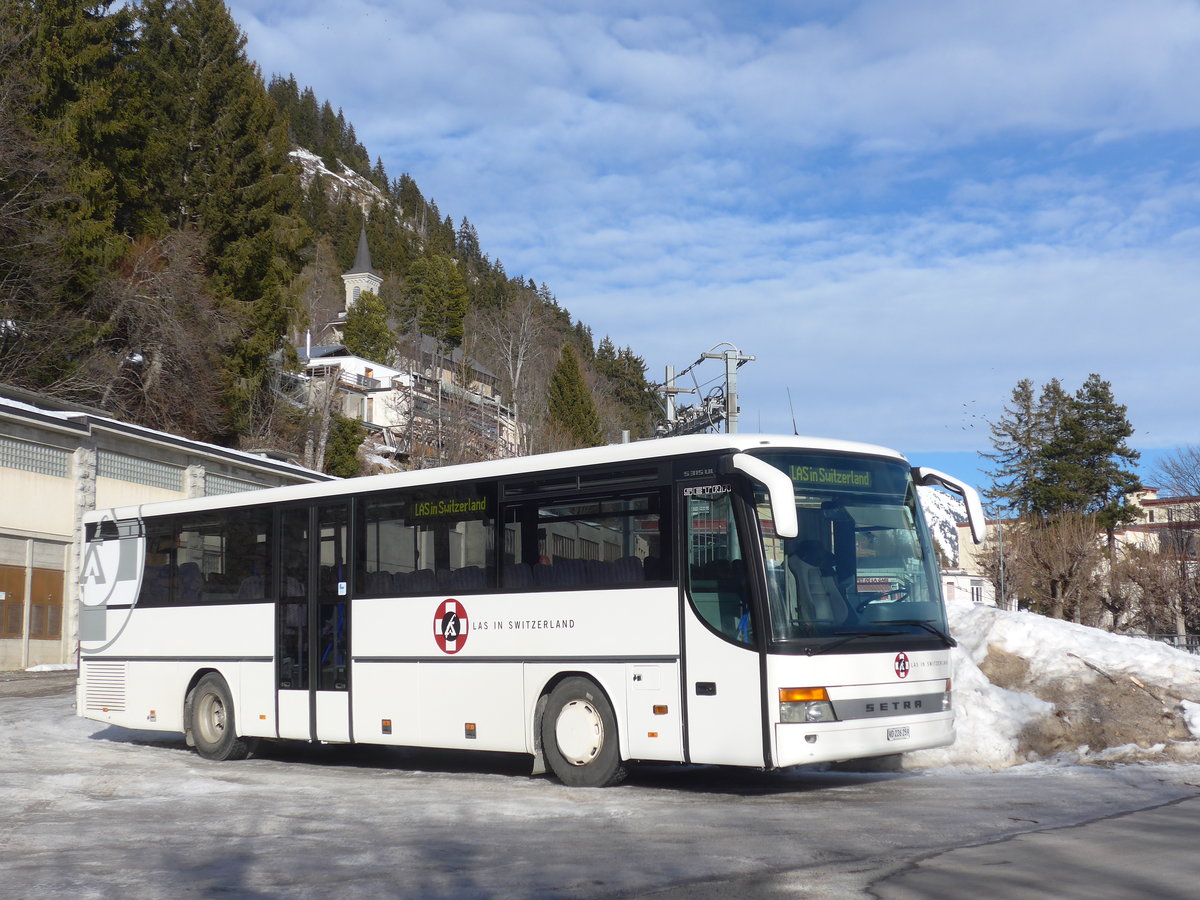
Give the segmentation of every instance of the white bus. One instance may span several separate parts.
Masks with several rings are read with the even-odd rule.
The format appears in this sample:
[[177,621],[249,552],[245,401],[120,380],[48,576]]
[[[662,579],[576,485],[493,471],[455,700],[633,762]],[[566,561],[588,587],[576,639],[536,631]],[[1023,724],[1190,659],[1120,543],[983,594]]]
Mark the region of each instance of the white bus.
[[911,469],[899,454],[881,447],[806,437],[735,435],[693,436],[88,513],[81,575],[79,715],[124,727],[181,732],[204,758],[244,758],[264,738],[524,752],[568,785],[601,786],[619,782],[631,761],[775,767],[894,754],[953,741],[950,651],[938,566],[914,486],[935,481],[965,496],[981,541],[982,515],[974,490],[933,470]]

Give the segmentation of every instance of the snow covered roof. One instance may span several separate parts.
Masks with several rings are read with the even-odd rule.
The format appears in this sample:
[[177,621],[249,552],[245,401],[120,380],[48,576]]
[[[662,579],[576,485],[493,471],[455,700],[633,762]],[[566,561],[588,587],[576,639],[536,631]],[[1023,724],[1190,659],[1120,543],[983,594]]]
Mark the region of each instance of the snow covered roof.
[[348,349],[343,345],[320,345],[307,348],[301,347],[296,347],[298,355],[301,362],[311,359],[317,359],[329,357],[350,355]]
[[313,481],[329,481],[338,479],[302,466],[263,455],[224,447],[174,435],[154,429],[124,422],[101,415],[85,407],[72,409],[70,404],[0,385],[0,418],[30,422],[61,431],[73,432],[82,436],[99,430],[119,433],[146,441],[223,459],[251,468],[291,474],[303,474]]

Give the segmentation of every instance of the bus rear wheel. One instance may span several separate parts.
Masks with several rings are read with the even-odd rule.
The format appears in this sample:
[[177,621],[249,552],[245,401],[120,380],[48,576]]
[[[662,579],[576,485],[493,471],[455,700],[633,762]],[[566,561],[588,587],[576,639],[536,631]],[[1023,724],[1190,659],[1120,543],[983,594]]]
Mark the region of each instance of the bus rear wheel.
[[591,680],[580,677],[569,677],[560,682],[550,693],[541,723],[542,750],[548,766],[565,785],[580,787],[604,787],[618,784],[627,774],[620,757],[615,715],[605,695]]
[[210,672],[201,678],[192,691],[189,705],[190,713],[189,725],[197,751],[204,758],[219,761],[244,759],[251,755],[254,744],[252,740],[239,737],[236,732],[233,703],[229,687],[221,675]]

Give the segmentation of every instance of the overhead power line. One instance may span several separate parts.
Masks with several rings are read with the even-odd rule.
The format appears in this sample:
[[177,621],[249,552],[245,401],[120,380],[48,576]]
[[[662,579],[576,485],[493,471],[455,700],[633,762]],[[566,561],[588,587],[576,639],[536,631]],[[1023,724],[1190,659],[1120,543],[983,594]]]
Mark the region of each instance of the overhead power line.
[[[661,437],[719,431],[723,422],[727,433],[736,433],[738,425],[739,409],[737,391],[737,370],[747,362],[754,361],[754,356],[744,354],[731,344],[725,342],[700,355],[697,360],[676,374],[674,366],[667,366],[665,382],[654,387],[662,397],[665,417],[655,424],[656,434]],[[724,360],[724,372],[708,379],[701,385],[694,371],[707,360]],[[699,399],[695,405],[679,406],[675,400],[679,394],[694,394]],[[690,374],[694,388],[678,387],[678,378]],[[723,383],[705,393],[703,389],[717,380]]]

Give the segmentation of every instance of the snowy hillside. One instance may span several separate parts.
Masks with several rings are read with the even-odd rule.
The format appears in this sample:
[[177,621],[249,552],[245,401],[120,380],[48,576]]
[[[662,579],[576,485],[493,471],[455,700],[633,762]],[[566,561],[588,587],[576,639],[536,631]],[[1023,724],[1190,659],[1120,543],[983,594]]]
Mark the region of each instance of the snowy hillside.
[[372,207],[385,201],[384,194],[372,183],[339,161],[340,172],[335,173],[329,170],[319,156],[302,148],[291,151],[289,155],[300,166],[302,184],[307,188],[313,177],[319,175],[322,179],[331,195],[337,199],[345,195],[352,196],[364,211],[368,211]]
[[958,566],[958,531],[956,525],[967,521],[965,505],[961,497],[933,487],[919,487],[920,502],[924,511],[927,523],[934,540],[953,566]]

